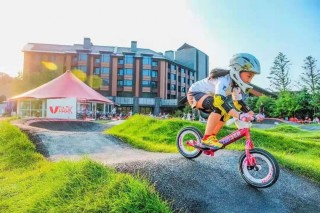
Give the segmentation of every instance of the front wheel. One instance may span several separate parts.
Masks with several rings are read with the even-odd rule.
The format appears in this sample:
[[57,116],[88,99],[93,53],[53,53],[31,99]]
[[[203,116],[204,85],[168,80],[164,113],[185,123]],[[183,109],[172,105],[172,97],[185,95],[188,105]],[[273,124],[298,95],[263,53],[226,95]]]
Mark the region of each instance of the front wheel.
[[202,138],[202,134],[197,128],[193,127],[186,127],[182,129],[178,133],[176,141],[177,147],[180,153],[181,154],[185,157],[189,159],[192,159],[198,157],[202,152],[202,151],[192,146],[188,145],[189,142],[195,141],[200,142]]
[[274,157],[268,152],[264,150],[260,149],[252,149],[251,151],[250,149],[250,154],[254,157],[256,161],[256,165],[254,166],[248,166],[247,163],[247,158],[245,153],[244,153],[240,156],[239,163],[239,171],[243,179],[249,184],[257,188],[264,188],[269,187],[275,183],[279,177],[280,171],[278,163]]

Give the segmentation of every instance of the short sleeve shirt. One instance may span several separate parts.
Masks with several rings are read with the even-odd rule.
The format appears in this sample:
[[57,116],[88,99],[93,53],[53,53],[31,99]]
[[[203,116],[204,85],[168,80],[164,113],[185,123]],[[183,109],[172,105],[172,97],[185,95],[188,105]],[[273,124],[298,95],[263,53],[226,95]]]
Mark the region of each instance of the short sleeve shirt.
[[218,78],[212,79],[206,78],[196,82],[192,84],[189,90],[191,92],[201,92],[210,95],[220,95],[226,97],[230,95],[232,95],[232,99],[235,100],[240,100],[242,99],[242,95],[241,90],[239,87],[233,87],[232,89],[232,80],[229,74]]

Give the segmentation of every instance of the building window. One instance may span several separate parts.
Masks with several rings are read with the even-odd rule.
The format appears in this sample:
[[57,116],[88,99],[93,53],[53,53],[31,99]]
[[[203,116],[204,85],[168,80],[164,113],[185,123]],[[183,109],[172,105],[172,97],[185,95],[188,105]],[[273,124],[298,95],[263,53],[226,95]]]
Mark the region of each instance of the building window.
[[96,75],[100,75],[100,68],[96,67],[95,69],[94,67],[94,74]]
[[158,86],[158,82],[154,81],[151,81],[151,88],[157,88]]
[[143,76],[151,76],[151,70],[147,69],[143,69],[143,74],[142,72]]
[[118,69],[117,75],[119,76],[123,76],[124,74],[124,70],[122,69]]
[[185,74],[185,69],[183,68],[181,68],[180,72],[182,73],[180,74]]
[[146,87],[157,88],[158,84],[158,82],[154,81],[143,80],[142,83],[142,87]]
[[181,83],[185,83],[185,78],[183,77],[181,77]]
[[144,80],[142,82],[142,87],[150,87],[150,81]]
[[149,56],[143,56],[143,65],[151,65],[152,61],[152,58]]
[[158,71],[156,70],[152,70],[151,73],[151,77],[155,78],[158,77]]
[[168,90],[172,90],[175,91],[176,89],[176,85],[172,84],[168,84],[167,87]]
[[88,57],[89,56],[85,53],[79,53],[79,61],[87,61]]
[[133,81],[131,80],[118,80],[117,83],[118,86],[126,86],[131,87],[133,85]]
[[95,58],[95,63],[100,63],[100,58]]
[[108,67],[102,67],[101,70],[101,74],[109,74],[110,72],[110,68]]
[[142,92],[142,93],[141,97],[146,98],[153,98],[157,97],[157,93]]
[[181,92],[185,93],[186,89],[185,87],[180,87],[179,85],[178,90],[180,92]]
[[176,66],[173,64],[171,64],[171,68],[170,66],[171,71],[176,70]]
[[125,64],[133,64],[133,55],[125,55],[125,59],[123,60],[125,60]]
[[158,61],[152,61],[152,66],[158,66]]
[[124,64],[124,60],[122,59],[118,59],[118,64],[120,64],[120,65]]
[[117,96],[122,97],[133,97],[133,92],[129,92],[119,91],[118,93],[117,91]]
[[110,54],[101,54],[101,62],[107,63],[110,62]]
[[133,75],[133,69],[129,68],[125,68],[124,73],[124,75]]
[[84,72],[87,72],[87,66],[78,66],[78,69]]
[[109,84],[109,79],[103,79],[103,83],[102,81],[103,85],[104,86],[108,86]]
[[133,81],[131,80],[124,80],[124,86],[132,86],[133,85]]
[[168,94],[167,97],[167,99],[176,99],[176,95],[172,95]]
[[176,78],[176,74],[172,74],[171,72],[170,76],[170,80],[174,80],[175,82]]

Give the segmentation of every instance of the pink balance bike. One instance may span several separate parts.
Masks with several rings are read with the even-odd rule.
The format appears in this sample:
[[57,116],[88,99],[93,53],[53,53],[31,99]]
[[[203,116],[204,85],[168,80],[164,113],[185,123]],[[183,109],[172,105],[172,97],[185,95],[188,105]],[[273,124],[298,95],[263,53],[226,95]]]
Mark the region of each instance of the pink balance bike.
[[[226,136],[219,140],[223,145],[222,149],[228,145],[244,137],[246,138],[245,152],[240,156],[238,166],[239,171],[242,178],[249,184],[254,187],[259,188],[264,188],[272,186],[277,180],[279,176],[280,171],[278,163],[274,157],[268,152],[262,149],[254,148],[253,141],[251,140],[250,133],[251,122],[246,122],[239,120],[233,119],[238,129],[232,133]],[[195,158],[199,156],[203,153],[210,156],[214,156],[214,153],[220,149],[214,149],[207,146],[201,144],[201,140],[203,136],[201,132],[197,128],[193,127],[185,127],[178,132],[177,139],[177,147],[180,153],[185,157],[189,159]]]

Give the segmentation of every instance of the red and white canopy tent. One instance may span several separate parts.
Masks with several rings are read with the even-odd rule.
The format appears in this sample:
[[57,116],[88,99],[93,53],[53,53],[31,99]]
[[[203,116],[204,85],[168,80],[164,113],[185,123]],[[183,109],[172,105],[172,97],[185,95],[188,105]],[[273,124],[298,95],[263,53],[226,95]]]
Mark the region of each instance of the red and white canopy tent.
[[[114,103],[110,100],[100,94],[77,78],[71,71],[66,71],[65,73],[54,79],[36,88],[19,95],[10,98],[9,101],[17,101],[17,114],[23,116],[28,113],[24,112],[24,110],[28,110],[31,112],[36,108],[39,112],[39,106],[32,109],[31,105],[31,101],[34,100],[38,101],[38,106],[41,101],[41,117],[49,117],[48,114],[52,113],[57,114],[57,112],[70,111],[70,106],[69,108],[66,106],[72,102],[76,101],[76,105],[71,106],[76,108],[76,113],[83,112],[83,105],[87,105],[89,103],[95,107],[98,102],[104,105],[103,112],[105,109],[105,105],[113,105]],[[30,107],[26,106],[26,101],[30,101]],[[29,113],[31,117],[36,116],[32,114],[34,113]],[[49,106],[50,103],[53,106]]]

